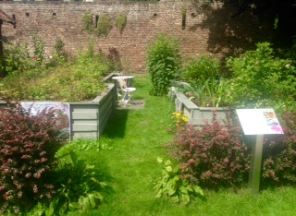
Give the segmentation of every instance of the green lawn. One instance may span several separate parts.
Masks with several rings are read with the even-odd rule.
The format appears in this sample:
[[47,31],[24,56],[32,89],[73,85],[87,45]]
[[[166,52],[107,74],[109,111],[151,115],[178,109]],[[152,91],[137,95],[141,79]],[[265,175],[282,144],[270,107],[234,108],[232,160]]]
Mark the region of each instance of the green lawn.
[[113,188],[113,192],[105,195],[105,203],[97,210],[92,210],[88,215],[133,216],[168,216],[199,215],[221,215],[225,216],[232,215],[246,216],[255,215],[277,216],[282,215],[284,216],[295,215],[295,200],[296,189],[291,187],[266,190],[255,196],[250,194],[247,189],[242,189],[235,192],[228,190],[222,190],[218,192],[205,191],[205,200],[198,199],[193,201],[187,206],[172,203],[169,199],[165,198],[157,199],[153,188],[155,179],[161,175],[161,167],[157,162],[156,157],[166,157],[166,150],[162,145],[174,137],[167,131],[171,122],[171,115],[174,110],[173,103],[166,97],[159,97],[149,96],[149,83],[148,76],[144,75],[140,75],[135,77],[133,84],[137,87],[135,98],[145,99],[146,102],[145,109],[139,110],[115,110],[108,124],[100,141],[101,145],[106,145],[109,147],[96,152],[92,148],[88,151],[82,151],[81,155],[88,163],[102,167],[109,176],[109,180]]

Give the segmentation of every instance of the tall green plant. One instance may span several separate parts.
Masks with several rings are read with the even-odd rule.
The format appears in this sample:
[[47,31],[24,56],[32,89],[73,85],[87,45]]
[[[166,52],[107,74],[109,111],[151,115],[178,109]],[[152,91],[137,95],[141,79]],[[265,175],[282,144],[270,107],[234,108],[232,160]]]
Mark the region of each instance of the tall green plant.
[[185,62],[183,72],[181,78],[183,80],[187,82],[189,82],[195,85],[210,78],[211,80],[212,78],[217,79],[220,75],[220,62],[209,55],[202,55],[199,59],[195,60],[197,59],[192,58]]
[[39,36],[37,35],[33,37],[34,54],[33,58],[34,58],[39,65],[41,65],[43,61],[44,57],[44,48],[45,44],[44,40]]
[[159,34],[154,41],[149,44],[148,51],[147,67],[149,72],[152,84],[152,87],[149,94],[156,95],[164,95],[168,93],[168,88],[171,84],[171,81],[176,78],[181,65],[179,48],[179,44],[177,38],[173,37],[169,37],[164,34]]

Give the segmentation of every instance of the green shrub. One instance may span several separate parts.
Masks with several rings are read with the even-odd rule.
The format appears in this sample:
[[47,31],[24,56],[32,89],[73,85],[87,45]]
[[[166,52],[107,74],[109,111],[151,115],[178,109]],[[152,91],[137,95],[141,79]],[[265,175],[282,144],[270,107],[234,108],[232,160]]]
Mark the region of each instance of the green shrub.
[[5,70],[7,74],[9,74],[16,71],[17,72],[21,72],[25,71],[34,67],[33,59],[30,56],[28,50],[27,44],[19,44],[21,45],[13,46],[15,45],[10,45],[6,46],[4,59],[5,63],[5,65],[4,70]]
[[175,37],[171,38],[164,34],[159,34],[155,40],[150,43],[148,49],[148,53],[147,64],[148,70],[152,84],[152,89],[150,90],[150,94],[155,95],[164,95],[168,93],[168,88],[171,84],[172,80],[176,79],[179,71],[181,62],[180,61],[180,57],[178,40]]
[[106,169],[105,165],[102,165],[103,160],[99,162],[100,165],[91,165],[87,164],[86,160],[80,158],[81,152],[90,151],[94,150],[98,152],[102,149],[110,148],[105,144],[98,141],[88,140],[82,139],[84,140],[78,140],[72,141],[63,146],[56,154],[56,158],[58,159],[58,165],[53,174],[54,178],[52,183],[55,185],[56,193],[52,200],[45,202],[40,202],[31,210],[29,215],[44,215],[49,216],[60,215],[64,215],[75,212],[76,214],[83,215],[88,215],[89,211],[93,209],[97,209],[107,196],[107,194],[112,192],[112,188],[106,183],[110,180],[110,176]]
[[6,108],[0,108],[0,155],[1,159],[0,170],[0,175],[1,179],[0,184],[0,199],[1,213],[13,208],[14,213],[19,213],[31,208],[40,200],[50,200],[54,195],[57,192],[53,184],[51,176],[56,163],[55,154],[65,141],[61,137],[61,125],[58,125],[55,117],[54,110],[45,110],[33,116],[30,112],[25,111],[19,103],[12,103],[5,99],[8,104]]
[[275,57],[274,52],[269,43],[258,43],[256,51],[248,51],[239,57],[235,58],[232,57],[228,59],[227,64],[228,67],[233,74],[233,78],[231,80],[231,99],[232,103],[240,107],[248,108],[261,107],[272,107],[279,112],[282,110],[291,109],[295,108],[295,102],[296,94],[295,90],[296,86],[296,71],[292,61],[288,59],[280,59]]
[[177,203],[182,202],[180,203],[188,204],[191,200],[193,198],[197,196],[204,196],[202,189],[197,185],[192,182],[189,182],[186,177],[187,176],[182,176],[182,172],[179,166],[174,165],[170,160],[163,161],[163,159],[161,158],[157,158],[158,162],[163,165],[163,176],[157,179],[155,185],[155,189],[157,193],[156,197],[159,198],[164,195],[165,196],[171,197],[173,201]]
[[198,60],[191,58],[191,59],[184,63],[184,68],[181,76],[181,80],[184,81],[188,82],[195,86],[199,85],[200,82],[204,82],[208,79],[218,79],[221,75],[220,66],[220,62],[209,55],[202,55]]

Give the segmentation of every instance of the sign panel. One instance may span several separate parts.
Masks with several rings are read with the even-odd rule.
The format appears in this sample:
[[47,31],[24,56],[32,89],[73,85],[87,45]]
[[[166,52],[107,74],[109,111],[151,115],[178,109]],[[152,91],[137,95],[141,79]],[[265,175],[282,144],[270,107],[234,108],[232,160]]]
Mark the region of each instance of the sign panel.
[[250,135],[269,134],[283,134],[283,131],[273,109],[237,109],[236,111],[238,115],[239,119],[245,135]]

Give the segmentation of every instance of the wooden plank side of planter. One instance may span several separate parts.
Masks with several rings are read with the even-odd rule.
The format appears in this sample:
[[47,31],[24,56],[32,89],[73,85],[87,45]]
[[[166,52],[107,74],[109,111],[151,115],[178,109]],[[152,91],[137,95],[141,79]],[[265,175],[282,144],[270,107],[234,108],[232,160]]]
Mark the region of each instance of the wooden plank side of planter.
[[78,119],[97,119],[98,117],[98,113],[95,109],[95,111],[89,111],[85,110],[87,111],[76,111],[72,113],[72,118],[73,120]]
[[74,132],[78,132],[78,131],[82,132],[83,131],[90,132],[94,132],[98,131],[98,124],[97,120],[72,120],[73,124],[73,126],[72,131]]
[[213,115],[213,111],[216,111],[216,119],[222,124],[224,124],[223,120],[227,119],[226,118],[227,108],[219,107],[199,107],[187,98],[183,93],[178,92],[176,93],[176,97],[175,104],[176,112],[183,111],[184,114],[187,115],[189,123],[195,126],[201,125],[205,124],[205,121],[209,121],[207,122],[212,123]]
[[72,136],[73,136],[73,139],[86,139],[97,140],[98,138],[98,133],[96,132],[74,132]]
[[70,107],[71,123],[70,127],[71,129],[71,139],[83,138],[92,139],[99,139],[100,135],[102,132],[110,116],[114,109],[115,105],[115,84],[108,84],[108,91],[103,93],[99,96],[96,97],[93,101],[85,102],[76,102],[70,103]]
[[116,96],[117,94],[115,86],[114,87],[111,92],[110,90],[104,99],[100,101],[99,106],[99,117],[100,115],[98,130],[99,134],[102,134],[103,130],[104,130],[109,119],[115,108]]

